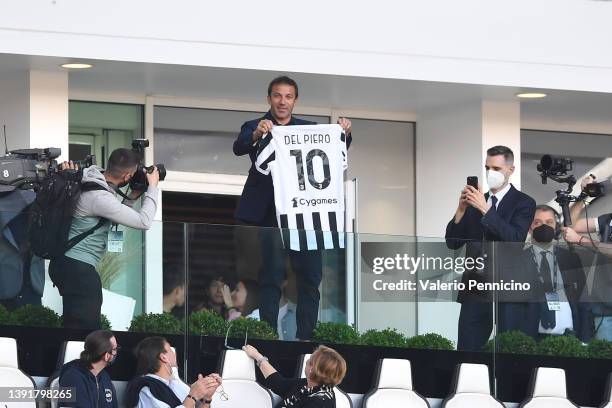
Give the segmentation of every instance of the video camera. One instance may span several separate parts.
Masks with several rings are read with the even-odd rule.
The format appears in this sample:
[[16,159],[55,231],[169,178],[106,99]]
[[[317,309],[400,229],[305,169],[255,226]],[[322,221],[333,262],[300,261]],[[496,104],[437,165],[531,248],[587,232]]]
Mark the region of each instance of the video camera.
[[[43,149],[20,149],[11,151],[0,159],[0,192],[8,192],[18,189],[32,189],[36,190],[39,185],[49,174],[58,172],[59,168],[56,160],[61,154],[61,148],[47,148]],[[76,161],[80,168],[84,168],[96,164],[95,156],[87,156],[86,160]]]
[[158,169],[160,182],[164,180],[167,173],[164,164],[156,164],[155,166],[144,166],[144,154],[145,148],[149,147],[149,141],[146,139],[136,139],[132,141],[132,150],[139,155],[140,159],[137,170],[134,176],[130,181],[130,189],[136,191],[145,191],[148,187],[148,181],[145,172],[150,174],[154,171],[154,167]]
[[569,203],[583,200],[587,197],[592,197],[597,198],[605,195],[606,188],[611,183],[607,182],[589,183],[583,190],[579,196],[572,196],[571,193],[577,181],[574,175],[568,173],[573,171],[573,161],[569,158],[556,157],[549,155],[542,155],[540,162],[537,166],[537,170],[540,174],[542,180],[542,184],[546,184],[549,178],[559,183],[564,183],[568,185],[567,190],[560,190],[556,191],[556,197],[555,201],[561,206],[563,214],[563,220],[564,226],[571,226],[572,224],[569,208]]

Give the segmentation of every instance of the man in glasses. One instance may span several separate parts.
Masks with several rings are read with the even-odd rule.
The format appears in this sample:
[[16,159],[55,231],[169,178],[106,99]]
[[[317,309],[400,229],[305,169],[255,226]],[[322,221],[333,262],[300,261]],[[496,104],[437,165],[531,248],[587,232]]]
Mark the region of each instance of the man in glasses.
[[62,406],[85,408],[95,407],[102,408],[118,408],[116,391],[110,376],[105,370],[116,358],[119,347],[112,332],[105,330],[99,330],[91,333],[85,338],[84,350],[80,353],[80,358],[65,364],[61,370],[59,380],[60,386],[73,388],[75,402],[62,402]]
[[209,407],[214,394],[221,385],[221,377],[217,374],[211,374],[205,377],[199,374],[197,380],[190,386],[184,383],[178,376],[176,353],[167,340],[162,337],[149,337],[142,340],[136,347],[137,367],[137,376],[127,385],[126,402],[127,407],[150,408],[164,408],[181,406],[186,408],[199,407]]

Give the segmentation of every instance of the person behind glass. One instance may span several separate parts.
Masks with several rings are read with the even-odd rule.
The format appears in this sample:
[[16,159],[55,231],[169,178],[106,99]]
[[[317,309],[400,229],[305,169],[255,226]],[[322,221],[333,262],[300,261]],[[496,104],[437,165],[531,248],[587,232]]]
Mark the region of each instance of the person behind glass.
[[[272,80],[268,86],[267,99],[270,109],[264,116],[244,123],[238,136],[233,145],[233,154],[240,156],[248,154],[251,161],[251,165],[245,185],[235,213],[235,218],[242,224],[263,227],[278,227],[274,199],[274,189],[271,175],[262,175],[255,167],[260,140],[276,126],[295,125],[311,125],[317,123],[293,117],[292,113],[298,98],[298,85],[292,78],[281,76]],[[320,296],[318,288],[322,278],[322,251],[300,251],[286,250],[297,276],[298,297],[297,308],[297,338],[304,340],[310,339],[317,319]],[[282,282],[285,275],[285,259],[280,235],[275,228],[262,228],[260,236],[263,264],[259,279],[260,317],[273,327],[277,327],[277,323]],[[341,126],[346,136],[347,149],[350,145],[352,140],[350,119],[339,118],[337,123]]]
[[104,330],[99,330],[91,333],[85,338],[84,350],[80,353],[80,358],[67,363],[61,368],[59,379],[60,387],[73,388],[75,400],[71,402],[61,402],[62,407],[89,408],[93,407],[106,408],[117,408],[118,404],[116,391],[110,376],[105,370],[116,358],[119,347],[112,332]]
[[[588,297],[591,307],[591,312],[594,318],[594,332],[597,339],[612,340],[612,213],[603,214],[598,217],[584,217],[581,212],[585,209],[585,201],[574,203],[570,212],[574,227],[562,227],[563,239],[568,243],[585,248],[595,253],[593,282]],[[590,175],[581,181],[582,190],[586,185],[596,181],[595,175]]]
[[269,363],[268,359],[259,353],[257,349],[247,344],[243,349],[256,363],[265,378],[265,386],[280,396],[284,400],[276,408],[336,408],[335,396],[333,388],[341,383],[346,373],[347,367],[344,358],[335,350],[325,346],[319,346],[311,355],[305,366],[305,372],[306,378],[285,378]]
[[[453,218],[448,223],[445,236],[447,245],[451,249],[458,249],[466,245],[466,258],[476,259],[487,255],[488,249],[482,243],[496,241],[511,243],[524,243],[533,218],[536,204],[532,198],[516,189],[508,180],[514,171],[514,156],[512,150],[505,146],[495,146],[487,150],[485,165],[489,190],[485,195],[481,190],[468,185],[461,192],[457,209]],[[485,271],[474,268],[466,269],[462,276],[462,280],[467,289],[459,291],[457,300],[461,305],[458,327],[458,349],[480,351],[491,335],[493,314],[490,293],[473,289],[468,289],[470,281],[484,282],[491,281],[487,265],[492,261],[486,258]]]
[[16,189],[12,186],[0,185],[0,304],[10,311],[27,304],[41,305],[45,281],[45,267],[43,259],[32,254],[30,248],[28,237],[29,213],[29,207],[36,197],[35,191]]
[[244,279],[238,281],[231,293],[232,306],[228,310],[227,320],[231,321],[236,319],[239,317],[255,317],[250,315],[257,309],[259,303],[258,294],[257,283],[250,279]]
[[590,336],[591,324],[584,319],[585,314],[580,298],[586,283],[583,267],[579,255],[565,247],[553,243],[553,239],[558,239],[558,232],[561,228],[559,214],[551,207],[547,205],[537,205],[534,220],[530,228],[531,244],[523,252],[523,268],[533,278],[527,314],[515,317],[525,323],[524,332],[538,340],[543,335],[562,335],[568,332],[574,332],[581,340],[588,341]]
[[214,394],[223,381],[218,374],[211,374],[205,377],[199,374],[197,380],[190,386],[186,384],[178,377],[176,353],[167,340],[162,337],[149,337],[140,341],[136,347],[137,367],[138,376],[129,383],[126,390],[126,406],[131,407],[145,408],[204,407],[209,407]]
[[163,270],[163,309],[164,313],[169,313],[180,319],[184,317],[184,311],[183,307],[185,303],[185,278],[176,268],[168,267]]
[[[106,170],[93,166],[82,169],[82,183],[95,183],[104,190],[83,191],[78,198],[69,232],[69,239],[91,230],[103,219],[108,221],[70,249],[61,257],[52,259],[49,266],[49,276],[61,294],[63,303],[63,326],[70,328],[99,328],[102,300],[102,284],[96,266],[106,251],[111,223],[147,231],[151,227],[157,207],[159,174],[158,170],[145,174],[149,185],[146,193],[142,195],[142,206],[139,211],[131,209],[131,200],[124,204],[117,199],[117,189],[127,186],[137,170],[140,158],[138,154],[129,149],[121,148],[111,152]],[[73,162],[64,162],[61,169],[77,169]],[[138,197],[142,192],[132,192],[132,197]]]
[[231,296],[231,292],[228,285],[224,281],[222,277],[217,277],[210,280],[206,289],[204,302],[196,307],[196,310],[206,310],[214,312],[225,318],[227,318],[229,308],[232,307]]

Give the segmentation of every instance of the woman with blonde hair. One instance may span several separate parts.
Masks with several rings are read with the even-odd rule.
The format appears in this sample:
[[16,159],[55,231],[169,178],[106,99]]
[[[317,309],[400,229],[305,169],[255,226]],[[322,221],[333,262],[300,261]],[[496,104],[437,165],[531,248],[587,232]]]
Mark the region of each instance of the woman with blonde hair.
[[306,378],[296,379],[283,377],[268,361],[267,357],[263,356],[253,346],[247,345],[242,348],[256,363],[265,378],[265,385],[284,399],[278,408],[336,408],[336,403],[333,388],[342,381],[346,373],[346,362],[338,352],[331,348],[324,346],[319,346],[311,355],[306,364],[305,370]]

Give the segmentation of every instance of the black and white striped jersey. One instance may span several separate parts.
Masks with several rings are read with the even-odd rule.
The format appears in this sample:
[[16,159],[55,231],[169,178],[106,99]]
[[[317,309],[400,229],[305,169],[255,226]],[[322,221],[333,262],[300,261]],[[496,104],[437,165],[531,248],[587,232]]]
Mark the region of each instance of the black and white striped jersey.
[[310,250],[340,248],[344,248],[344,213],[345,209],[343,177],[344,171],[348,166],[348,160],[345,136],[340,125],[324,125],[277,126],[260,141],[256,166],[257,170],[264,174],[272,174],[276,209],[278,224],[282,229],[283,240],[285,247],[294,250]]

